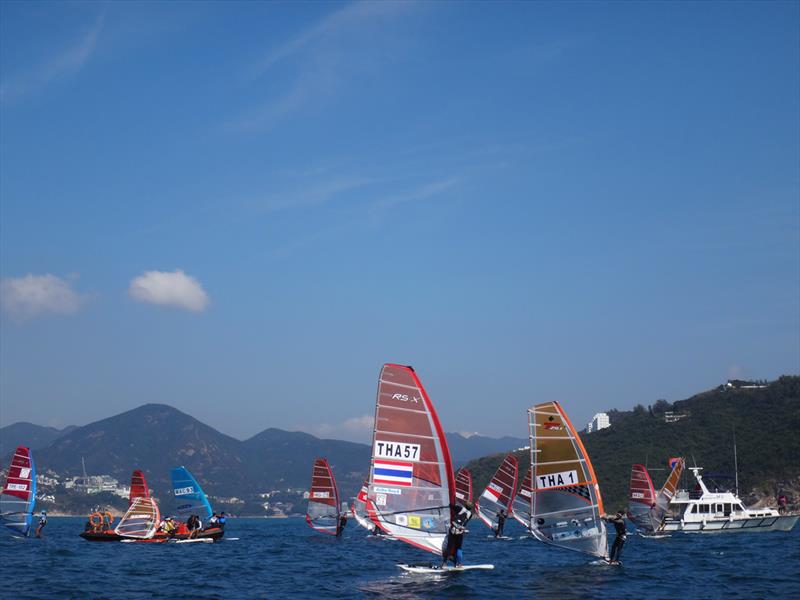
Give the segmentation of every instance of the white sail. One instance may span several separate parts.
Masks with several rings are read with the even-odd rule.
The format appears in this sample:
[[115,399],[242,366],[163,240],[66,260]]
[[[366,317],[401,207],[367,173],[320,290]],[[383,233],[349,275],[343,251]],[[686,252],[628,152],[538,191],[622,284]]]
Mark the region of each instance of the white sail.
[[160,512],[155,500],[149,497],[136,497],[133,501],[125,514],[115,529],[115,533],[121,536],[129,538],[144,539],[152,538],[155,533],[160,520]]

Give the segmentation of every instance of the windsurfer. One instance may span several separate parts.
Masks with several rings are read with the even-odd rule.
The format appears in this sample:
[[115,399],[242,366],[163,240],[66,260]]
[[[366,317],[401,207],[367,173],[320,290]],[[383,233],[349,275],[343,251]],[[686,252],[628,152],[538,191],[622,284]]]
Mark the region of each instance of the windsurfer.
[[466,524],[472,517],[474,506],[472,502],[464,502],[464,505],[455,505],[451,506],[451,510],[454,515],[447,536],[443,553],[442,569],[446,566],[448,559],[452,558],[455,566],[458,567],[462,564],[463,555],[461,549],[464,535],[466,532]]
[[47,522],[47,518],[46,511],[42,510],[40,516],[39,522],[35,534],[35,538],[40,538],[42,530],[46,526]]
[[614,525],[616,534],[616,538],[613,544],[608,560],[609,564],[618,564],[622,549],[627,538],[627,533],[623,511],[617,511],[615,516],[602,515],[602,519]]
[[345,513],[342,513],[339,518],[336,533],[337,536],[341,536],[345,527],[347,523],[347,517]]
[[507,518],[507,513],[501,508],[497,515],[497,526],[495,530],[495,539],[503,536],[504,525]]

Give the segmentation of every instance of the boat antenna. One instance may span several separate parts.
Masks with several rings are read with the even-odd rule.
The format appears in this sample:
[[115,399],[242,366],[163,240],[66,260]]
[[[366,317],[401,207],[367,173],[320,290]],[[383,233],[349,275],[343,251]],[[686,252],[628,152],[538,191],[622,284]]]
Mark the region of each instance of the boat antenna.
[[738,496],[739,487],[738,486],[738,461],[736,441],[735,428],[735,423],[733,426],[733,446],[734,452],[735,474],[735,483],[736,495]]

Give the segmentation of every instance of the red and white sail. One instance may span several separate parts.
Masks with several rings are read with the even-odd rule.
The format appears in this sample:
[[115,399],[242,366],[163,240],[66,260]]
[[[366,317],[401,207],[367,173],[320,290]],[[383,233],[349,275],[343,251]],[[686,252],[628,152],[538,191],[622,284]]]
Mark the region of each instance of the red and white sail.
[[27,536],[31,526],[33,512],[36,496],[36,474],[34,462],[29,448],[20,445],[15,451],[10,464],[5,485],[0,493],[0,519],[15,536]]
[[685,460],[682,458],[671,458],[669,464],[672,469],[662,488],[656,496],[655,516],[658,521],[659,530],[663,524],[669,510],[669,505],[676,492],[679,482],[685,466]]
[[306,517],[307,523],[317,531],[335,536],[338,531],[340,512],[339,494],[333,473],[328,462],[325,458],[317,458],[312,469],[312,478]]
[[518,477],[518,459],[512,454],[508,454],[501,463],[476,504],[478,515],[481,521],[494,531],[498,524],[497,516],[502,509],[508,515],[511,511],[513,502],[516,492]]
[[380,374],[376,403],[375,423],[367,505],[370,517],[385,534],[432,553],[440,554],[451,522],[451,507],[455,500],[455,483],[447,441],[432,402],[412,367],[386,363]]
[[634,464],[632,467],[629,488],[629,502],[627,515],[637,528],[648,533],[652,533],[657,529],[659,524],[654,514],[654,509],[656,505],[656,496],[651,478],[645,466],[640,464]]
[[473,482],[471,472],[465,468],[461,468],[457,473],[455,477],[455,497],[458,502],[472,502],[473,490]]
[[118,524],[114,531],[119,535],[127,538],[144,539],[149,539],[153,537],[160,522],[160,511],[154,499],[150,497],[138,497],[134,498],[127,511]]
[[517,492],[512,505],[512,516],[527,529],[530,528],[531,520],[532,488],[532,469],[529,468]]
[[603,558],[607,557],[607,537],[605,523],[600,517],[604,513],[598,482],[588,455],[577,432],[558,402],[549,402],[537,405],[528,410],[531,443],[532,487],[531,520],[530,531],[540,541],[563,548],[582,552]]
[[369,481],[367,478],[364,482],[357,495],[351,508],[351,513],[358,525],[371,532],[375,529],[376,525],[369,520],[367,513],[367,500],[369,488]]
[[137,469],[132,472],[129,497],[129,505],[132,504],[135,498],[150,498],[150,492],[143,471]]

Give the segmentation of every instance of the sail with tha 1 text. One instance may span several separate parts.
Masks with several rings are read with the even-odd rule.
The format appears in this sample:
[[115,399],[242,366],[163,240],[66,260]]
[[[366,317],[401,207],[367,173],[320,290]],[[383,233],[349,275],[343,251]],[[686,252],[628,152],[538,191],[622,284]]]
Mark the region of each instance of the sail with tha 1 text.
[[508,515],[511,511],[516,491],[518,476],[518,460],[513,454],[509,454],[503,460],[478,500],[476,507],[480,520],[494,531],[498,525],[498,515],[502,510]]
[[31,527],[32,518],[36,497],[36,471],[34,461],[29,448],[23,446],[19,446],[12,457],[8,471],[5,485],[0,493],[0,519],[14,536],[21,537],[27,537]]
[[588,455],[577,432],[558,402],[547,402],[528,409],[531,446],[532,484],[531,519],[530,531],[535,538],[545,543],[603,558],[607,558],[607,537],[605,523],[601,517],[604,511],[598,482]]
[[387,364],[381,369],[377,395],[367,507],[370,518],[386,535],[432,553],[441,554],[451,522],[451,507],[455,501],[455,485],[450,454],[446,439],[433,404],[413,368],[394,364]]
[[306,519],[307,523],[316,531],[327,534],[334,535],[339,534],[340,510],[339,494],[334,475],[326,458],[317,458],[314,463],[312,473],[311,489],[309,495]]

